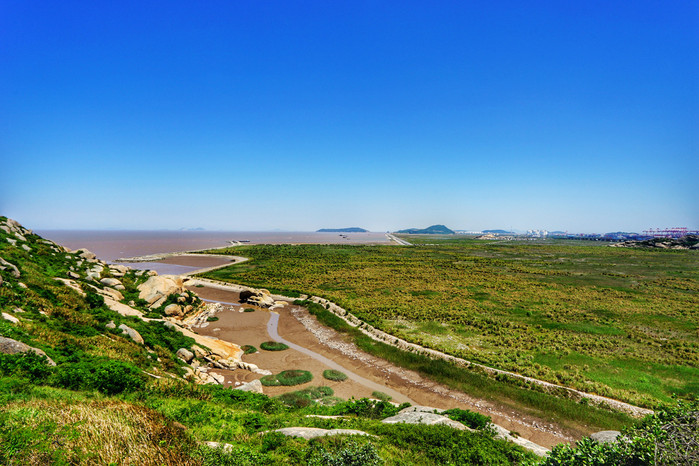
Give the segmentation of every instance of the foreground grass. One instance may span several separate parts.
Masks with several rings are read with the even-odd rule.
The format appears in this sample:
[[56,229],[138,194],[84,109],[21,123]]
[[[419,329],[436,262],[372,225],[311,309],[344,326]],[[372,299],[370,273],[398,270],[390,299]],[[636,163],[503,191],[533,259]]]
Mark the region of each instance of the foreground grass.
[[288,294],[310,293],[330,299],[376,327],[413,342],[491,366],[650,407],[671,401],[673,396],[691,398],[699,395],[699,337],[696,324],[699,318],[699,254],[694,251],[641,250],[582,245],[578,242],[542,243],[496,243],[459,239],[442,241],[429,238],[430,245],[411,247],[328,245],[262,245],[215,251],[249,256],[251,261],[204,274],[209,278],[263,287]]
[[[535,459],[532,455],[507,442],[495,440],[489,431],[465,432],[442,426],[393,425],[382,424],[378,421],[399,409],[387,404],[363,400],[340,403],[334,406],[309,405],[303,408],[285,406],[281,401],[261,395],[214,387],[199,387],[185,384],[155,385],[143,390],[111,397],[94,393],[37,386],[24,379],[0,378],[0,464],[143,464],[226,465],[337,464],[320,459],[347,457],[362,461],[356,464],[418,465],[441,464],[525,464]],[[308,441],[265,431],[288,426],[359,429],[371,433],[373,437],[348,438],[344,437],[327,438]],[[207,441],[216,441],[232,445],[228,451],[213,450],[202,444]],[[307,417],[308,414],[343,414],[339,419]]]

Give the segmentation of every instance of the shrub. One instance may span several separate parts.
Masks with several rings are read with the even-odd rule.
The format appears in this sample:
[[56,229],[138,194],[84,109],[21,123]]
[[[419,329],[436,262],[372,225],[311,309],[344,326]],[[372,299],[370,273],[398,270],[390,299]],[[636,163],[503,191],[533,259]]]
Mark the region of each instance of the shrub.
[[214,322],[219,320],[219,317],[215,316],[210,316],[208,317],[207,318],[207,322]]
[[7,376],[15,376],[28,378],[36,382],[44,382],[52,373],[52,367],[47,364],[47,357],[39,355],[31,351],[15,354],[0,354],[0,375]]
[[372,419],[383,419],[397,414],[401,410],[411,405],[406,403],[396,406],[385,401],[380,401],[370,400],[366,398],[362,398],[358,400],[350,399],[345,402],[337,404],[333,409],[332,413],[337,415],[350,414],[354,414],[360,417],[364,417]]
[[386,402],[390,401],[392,398],[391,396],[382,392],[378,391],[373,391],[372,394],[373,397],[379,400]]
[[57,368],[53,380],[53,385],[74,390],[87,390],[94,389],[109,395],[140,390],[145,384],[145,378],[139,369],[130,364],[115,360],[87,361],[64,364]]
[[285,393],[277,397],[281,402],[290,407],[299,408],[310,406],[315,401],[325,399],[333,396],[334,392],[331,387],[323,386],[319,386],[317,387],[311,387],[301,390]]
[[260,379],[261,383],[265,386],[281,386],[279,385],[288,386],[299,385],[311,381],[313,377],[309,371],[301,370],[287,370],[275,375],[271,375],[265,376]]
[[267,351],[280,351],[285,350],[289,348],[288,345],[284,344],[285,343],[271,341],[267,341],[260,344],[261,348]]
[[615,442],[599,443],[589,438],[582,439],[573,446],[565,445],[557,445],[541,464],[545,466],[574,465],[592,465],[671,464],[699,464],[699,445],[696,440],[699,429],[699,402],[695,401],[690,403],[680,402],[675,406],[661,409],[645,417],[639,424],[623,429],[621,438]]
[[253,308],[244,308],[243,311],[246,312],[255,312],[255,309]]
[[329,380],[334,381],[343,381],[347,379],[347,375],[342,372],[335,370],[329,369],[331,370],[325,370],[323,373],[323,377]]
[[375,466],[384,463],[375,447],[372,443],[366,443],[360,446],[355,440],[346,440],[337,448],[335,452],[330,452],[324,447],[316,443],[310,450],[308,456],[307,464],[313,466]]
[[467,426],[476,429],[484,429],[490,424],[491,418],[482,414],[468,410],[463,410],[458,408],[454,408],[444,411],[442,414]]
[[254,353],[258,351],[257,348],[251,345],[245,345],[241,346],[241,348],[244,352],[244,354],[250,354]]

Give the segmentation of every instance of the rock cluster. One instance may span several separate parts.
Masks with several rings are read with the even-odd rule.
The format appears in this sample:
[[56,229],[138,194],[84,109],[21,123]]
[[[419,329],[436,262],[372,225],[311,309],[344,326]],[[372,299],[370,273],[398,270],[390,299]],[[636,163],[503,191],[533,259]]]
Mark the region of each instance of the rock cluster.
[[55,362],[45,354],[45,352],[40,349],[28,346],[24,343],[17,341],[13,339],[0,336],[0,353],[5,354],[15,354],[22,353],[31,351],[41,356],[46,357],[47,363],[51,366],[56,366]]
[[264,308],[269,308],[275,305],[275,301],[269,291],[265,289],[261,289],[259,290],[242,290],[240,293],[240,302],[249,304]]

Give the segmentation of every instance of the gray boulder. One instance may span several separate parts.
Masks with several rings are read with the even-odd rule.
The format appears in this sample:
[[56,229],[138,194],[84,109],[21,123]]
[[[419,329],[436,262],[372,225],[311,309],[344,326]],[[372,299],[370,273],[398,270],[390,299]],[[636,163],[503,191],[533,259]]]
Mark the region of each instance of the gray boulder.
[[403,410],[396,415],[385,419],[380,422],[390,424],[400,423],[415,424],[438,425],[446,425],[455,429],[462,430],[472,430],[461,423],[453,420],[445,416],[428,412],[414,411],[407,411]]
[[12,271],[12,275],[16,278],[20,278],[21,275],[19,270],[18,269],[15,265],[8,262],[1,257],[0,258],[0,270],[6,270],[6,268],[8,268]]
[[46,357],[48,365],[52,366],[56,365],[54,361],[45,354],[45,352],[37,348],[34,348],[16,340],[0,336],[0,353],[7,354],[15,354],[22,353],[30,351],[42,356]]
[[600,443],[610,443],[615,442],[621,433],[618,431],[612,430],[607,431],[602,431],[591,434],[590,438]]
[[79,256],[85,259],[91,260],[92,259],[96,259],[96,255],[88,250],[84,248],[83,248],[76,250],[75,253],[78,253]]
[[122,286],[123,288],[123,285],[121,281],[115,278],[104,278],[100,280],[100,284],[101,283],[107,286],[112,287]]
[[122,333],[127,335],[135,342],[139,344],[144,344],[144,341],[140,334],[135,330],[129,327],[124,324],[121,324],[118,328],[122,330]]
[[239,299],[241,303],[245,303],[255,305],[261,307],[268,308],[274,305],[275,302],[270,293],[270,292],[264,289],[259,290],[244,290],[240,292]]
[[351,429],[326,429],[307,427],[288,427],[275,430],[274,432],[278,432],[286,436],[297,437],[303,438],[309,440],[317,437],[339,435],[356,435],[371,436],[371,435],[363,431]]
[[182,310],[181,306],[178,305],[173,303],[165,307],[164,312],[166,315],[171,316],[182,316]]
[[250,382],[245,383],[235,388],[236,390],[240,390],[242,391],[258,393],[263,394],[263,387],[260,381],[256,379]]
[[180,348],[176,353],[177,357],[178,357],[188,363],[194,358],[194,354],[190,351],[185,348]]

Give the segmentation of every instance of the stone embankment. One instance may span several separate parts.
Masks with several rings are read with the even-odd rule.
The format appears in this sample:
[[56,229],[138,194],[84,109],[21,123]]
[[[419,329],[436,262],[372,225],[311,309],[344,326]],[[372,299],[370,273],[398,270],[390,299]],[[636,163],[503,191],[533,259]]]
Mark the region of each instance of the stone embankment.
[[441,359],[463,367],[474,368],[493,376],[501,375],[521,382],[527,385],[536,386],[546,392],[557,394],[562,394],[574,400],[579,401],[586,399],[589,403],[600,406],[605,406],[615,410],[629,414],[635,417],[640,417],[652,413],[653,411],[599,395],[587,393],[571,388],[536,379],[507,371],[493,368],[412,343],[380,330],[370,325],[336,304],[326,299],[315,296],[311,296],[310,300],[319,304],[363,333],[373,339],[405,351],[423,355],[433,359]]

